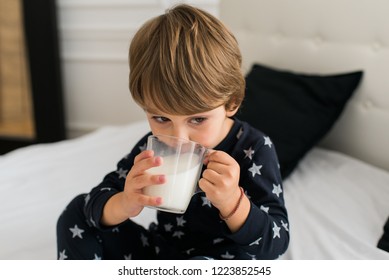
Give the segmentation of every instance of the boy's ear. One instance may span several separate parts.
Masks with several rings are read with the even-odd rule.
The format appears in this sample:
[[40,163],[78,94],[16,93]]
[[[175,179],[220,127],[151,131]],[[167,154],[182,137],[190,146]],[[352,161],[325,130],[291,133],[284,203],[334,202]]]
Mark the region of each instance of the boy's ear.
[[236,106],[234,109],[226,108],[226,113],[227,117],[231,117],[235,115],[237,112],[239,108],[239,106]]
[[238,101],[236,97],[232,97],[225,105],[226,115],[227,117],[231,117],[235,115],[239,109],[242,103],[243,102],[239,100]]

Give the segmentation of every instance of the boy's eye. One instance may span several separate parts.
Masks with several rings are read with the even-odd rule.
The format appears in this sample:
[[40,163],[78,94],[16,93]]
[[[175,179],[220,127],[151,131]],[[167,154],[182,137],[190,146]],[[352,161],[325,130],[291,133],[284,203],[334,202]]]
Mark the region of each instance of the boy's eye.
[[165,117],[161,116],[153,116],[152,118],[159,123],[164,123],[168,121],[169,121],[169,119]]
[[189,121],[193,124],[197,124],[196,125],[200,124],[206,120],[206,118],[202,117],[197,117],[192,119]]

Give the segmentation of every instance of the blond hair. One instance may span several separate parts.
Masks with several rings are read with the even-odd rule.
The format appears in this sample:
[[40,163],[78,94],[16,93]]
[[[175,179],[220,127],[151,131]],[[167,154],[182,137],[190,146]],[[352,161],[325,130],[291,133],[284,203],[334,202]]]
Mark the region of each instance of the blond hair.
[[235,37],[218,19],[206,12],[188,5],[182,4],[168,10],[164,14],[147,21],[136,33],[131,43],[129,51],[129,63],[130,67],[129,86],[133,98],[144,110],[151,106],[164,112],[176,115],[188,115],[208,111],[225,104],[226,110],[233,110],[239,107],[244,97],[245,80],[241,71],[241,54]]

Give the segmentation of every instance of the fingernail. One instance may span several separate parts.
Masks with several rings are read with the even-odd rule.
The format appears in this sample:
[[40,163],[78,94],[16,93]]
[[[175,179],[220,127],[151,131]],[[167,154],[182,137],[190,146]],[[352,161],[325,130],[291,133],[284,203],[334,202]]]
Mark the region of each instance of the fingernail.
[[162,162],[162,158],[159,156],[158,156],[154,158],[154,162],[157,164],[161,164]]
[[165,181],[165,175],[159,175],[158,180],[161,184],[162,183]]

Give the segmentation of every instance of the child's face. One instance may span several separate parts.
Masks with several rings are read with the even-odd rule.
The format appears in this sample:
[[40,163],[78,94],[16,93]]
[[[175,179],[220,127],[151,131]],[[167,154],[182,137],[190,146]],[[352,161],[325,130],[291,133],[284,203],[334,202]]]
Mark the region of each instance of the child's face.
[[233,111],[226,111],[224,104],[210,111],[209,111],[191,115],[172,115],[161,112],[155,109],[149,108],[145,110],[151,130],[154,135],[160,134],[178,137],[194,141],[208,148],[213,148],[223,140],[228,133],[232,126],[233,120],[229,118],[235,114],[237,110]]

